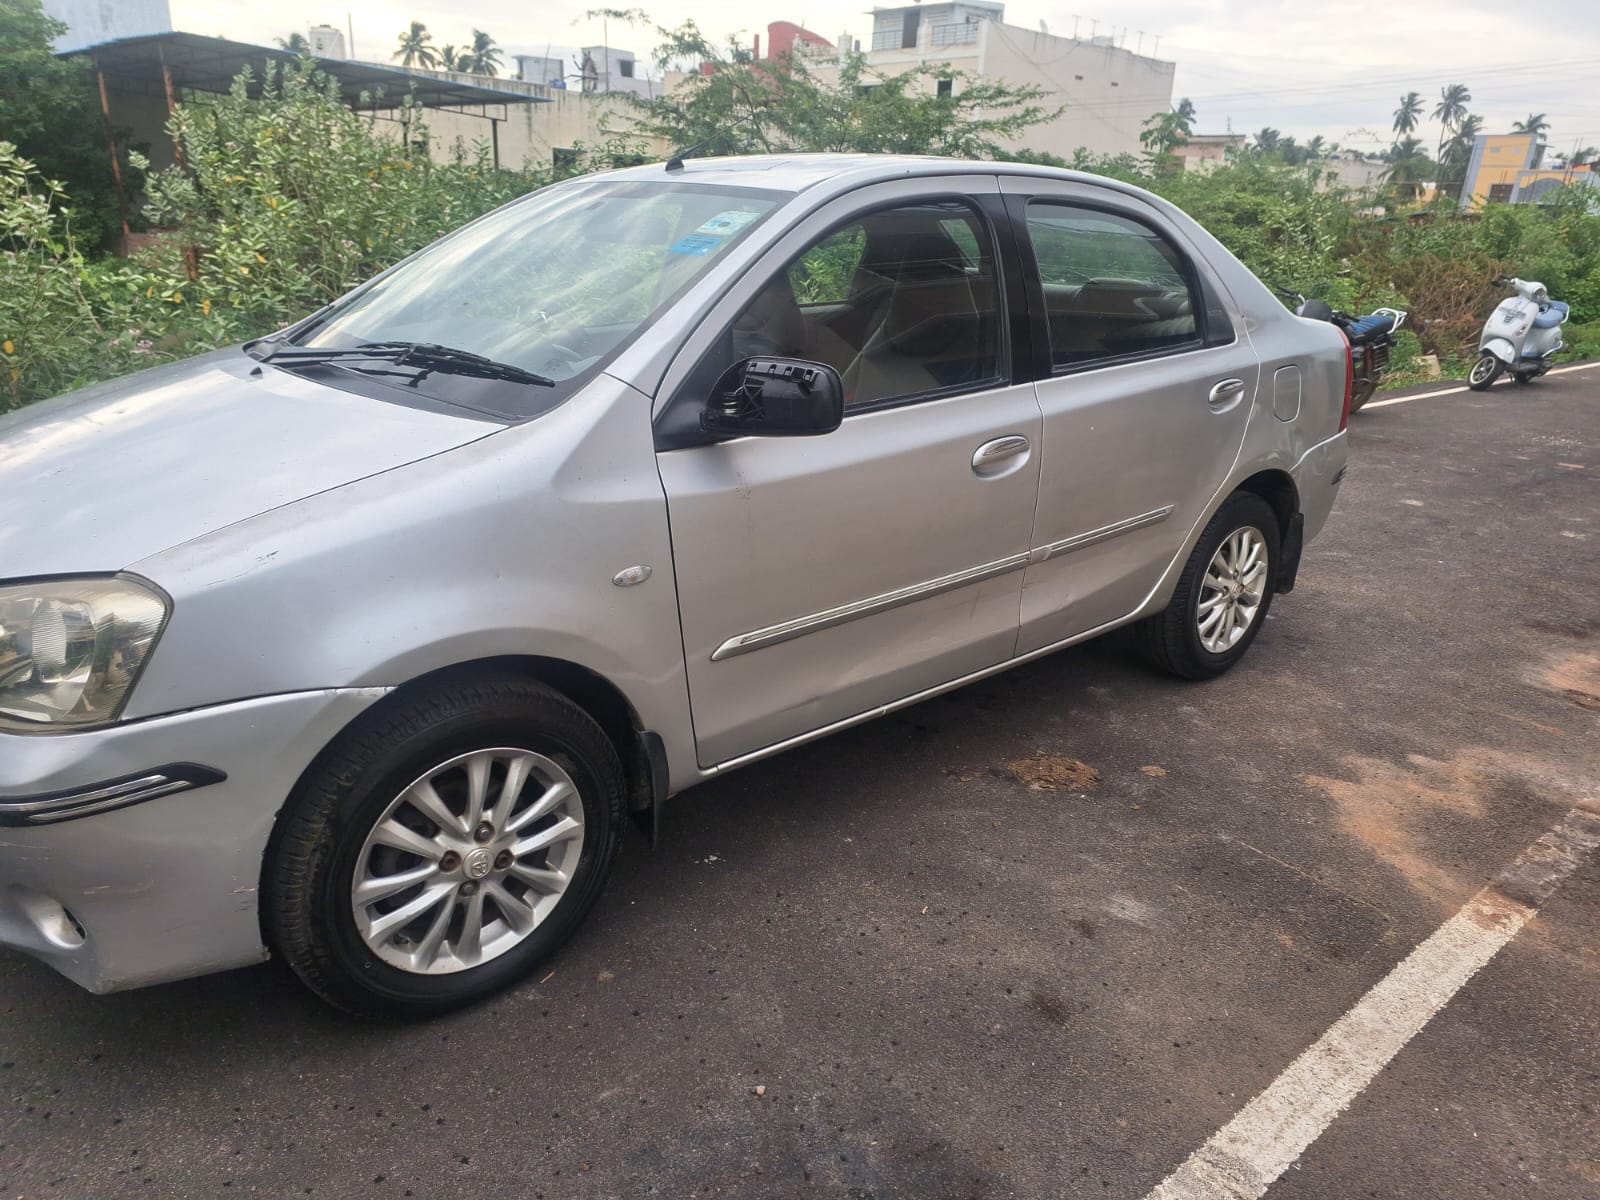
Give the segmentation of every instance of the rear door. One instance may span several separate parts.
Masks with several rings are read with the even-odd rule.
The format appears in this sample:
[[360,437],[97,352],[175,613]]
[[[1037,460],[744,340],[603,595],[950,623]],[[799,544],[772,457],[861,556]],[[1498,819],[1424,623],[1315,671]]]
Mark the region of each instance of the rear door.
[[1223,291],[1158,213],[1133,197],[1090,185],[1015,177],[1001,179],[1028,263],[1039,398],[1043,416],[1041,481],[1032,557],[1024,579],[1019,654],[1074,637],[1127,616],[1143,603],[1196,522],[1205,517],[1240,450],[1260,377],[1256,354],[1236,327]]
[[[851,718],[1007,659],[1013,654],[1038,481],[1039,410],[1031,383],[1013,383],[998,233],[1005,222],[994,176],[965,175],[882,184],[853,193],[805,219],[730,293],[690,340],[665,380],[667,406],[657,419],[658,468],[666,491],[695,735],[702,765],[722,763]],[[839,370],[847,387],[847,413],[839,430],[819,437],[696,440],[697,416],[725,366],[756,353],[823,361]]]

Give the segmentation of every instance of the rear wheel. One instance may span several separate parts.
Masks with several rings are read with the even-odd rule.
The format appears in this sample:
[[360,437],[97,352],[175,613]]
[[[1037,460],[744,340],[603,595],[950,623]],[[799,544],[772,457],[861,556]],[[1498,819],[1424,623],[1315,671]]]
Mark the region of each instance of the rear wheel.
[[1468,377],[1468,386],[1473,390],[1486,390],[1500,374],[1502,367],[1500,359],[1492,354],[1482,354],[1475,363]]
[[1377,388],[1377,380],[1367,379],[1369,380],[1358,380],[1352,389],[1351,409],[1352,413],[1359,411],[1375,395]]
[[1135,636],[1148,659],[1163,670],[1187,679],[1208,679],[1224,673],[1245,654],[1265,620],[1272,601],[1278,569],[1281,534],[1274,508],[1258,495],[1241,492],[1230,497],[1209,522],[1185,566],[1167,609],[1134,625]]
[[588,715],[557,693],[529,680],[508,679],[446,686],[414,698],[355,729],[314,767],[292,798],[267,868],[264,888],[266,931],[272,945],[313,991],[337,1007],[361,1016],[423,1017],[469,1004],[523,978],[570,936],[598,896],[618,847],[622,828],[623,774],[612,743]]

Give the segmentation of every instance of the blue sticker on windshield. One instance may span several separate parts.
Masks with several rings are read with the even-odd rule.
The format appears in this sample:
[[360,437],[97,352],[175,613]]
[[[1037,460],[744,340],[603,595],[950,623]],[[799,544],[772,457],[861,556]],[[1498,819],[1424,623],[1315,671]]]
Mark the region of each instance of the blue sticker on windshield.
[[683,238],[667,250],[669,254],[692,256],[706,256],[716,251],[723,243],[719,238],[704,236],[690,235]]
[[759,212],[744,210],[730,210],[718,214],[710,218],[695,231],[699,234],[707,234],[719,237],[731,237],[763,215]]

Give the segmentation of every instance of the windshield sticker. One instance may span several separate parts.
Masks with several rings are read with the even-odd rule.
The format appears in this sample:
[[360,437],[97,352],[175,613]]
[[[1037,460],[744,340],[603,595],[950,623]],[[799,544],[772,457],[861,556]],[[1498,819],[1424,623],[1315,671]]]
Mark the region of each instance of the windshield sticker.
[[710,235],[721,238],[730,237],[761,217],[761,213],[743,210],[730,210],[718,214],[710,218],[695,231],[698,234]]
[[714,237],[688,235],[667,249],[669,254],[692,256],[707,256],[721,248],[724,242]]

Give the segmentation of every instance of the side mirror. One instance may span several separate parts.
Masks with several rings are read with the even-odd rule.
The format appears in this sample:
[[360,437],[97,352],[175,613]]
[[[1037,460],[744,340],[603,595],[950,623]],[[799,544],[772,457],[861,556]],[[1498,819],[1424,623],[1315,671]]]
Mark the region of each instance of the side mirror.
[[839,373],[830,366],[796,359],[757,357],[738,362],[721,376],[699,420],[702,431],[723,436],[813,436],[832,432],[841,425],[843,414],[843,383]]

